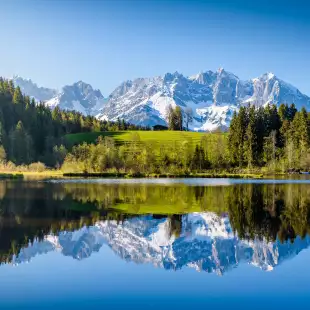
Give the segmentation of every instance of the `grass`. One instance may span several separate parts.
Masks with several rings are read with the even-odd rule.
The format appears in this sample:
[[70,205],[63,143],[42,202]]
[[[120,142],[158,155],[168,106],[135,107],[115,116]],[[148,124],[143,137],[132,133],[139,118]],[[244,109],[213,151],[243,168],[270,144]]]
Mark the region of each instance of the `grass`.
[[0,174],[0,180],[3,179],[23,179],[21,178],[28,179],[45,179],[50,178],[63,177],[63,172],[59,170],[45,170],[41,172],[31,171],[18,171],[14,172],[8,171],[1,171]]
[[213,137],[219,134],[225,135],[225,133],[215,133],[197,132],[175,131],[119,131],[117,132],[89,132],[85,133],[69,134],[65,136],[70,145],[75,145],[80,144],[84,142],[91,143],[95,143],[97,138],[100,136],[113,138],[116,142],[116,144],[121,145],[133,141],[134,134],[138,134],[141,142],[150,142],[157,143],[163,145],[170,145],[174,142],[178,142],[187,140],[191,140],[194,145],[199,144],[202,136],[206,135],[209,137]]
[[19,172],[26,178],[40,178],[57,177],[63,177],[63,172],[60,170],[47,170],[40,172],[33,171]]

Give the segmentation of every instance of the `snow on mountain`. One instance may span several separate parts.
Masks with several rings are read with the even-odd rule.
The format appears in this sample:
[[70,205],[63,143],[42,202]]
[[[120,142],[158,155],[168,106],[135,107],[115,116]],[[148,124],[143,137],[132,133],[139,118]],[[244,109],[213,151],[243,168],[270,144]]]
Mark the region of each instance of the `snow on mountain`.
[[31,81],[17,76],[13,78],[15,85],[20,86],[23,93],[32,97],[39,101],[44,101],[49,107],[53,108],[57,106],[62,109],[78,111],[85,115],[92,115],[102,120],[110,120],[115,121],[118,117],[131,123],[148,126],[152,126],[157,124],[166,125],[166,112],[169,105],[174,106],[179,105],[183,111],[191,109],[193,113],[193,121],[190,125],[191,130],[212,131],[218,128],[228,129],[234,111],[238,111],[241,106],[249,104],[257,106],[263,106],[269,103],[279,105],[283,103],[289,104],[294,103],[298,109],[304,106],[310,109],[310,98],[302,93],[295,87],[283,81],[272,73],[267,73],[257,78],[245,81],[240,80],[237,76],[220,68],[217,72],[207,71],[188,77],[177,72],[173,73],[167,73],[163,76],[151,78],[139,78],[132,81],[126,81],[116,88],[108,98],[104,98],[99,90],[94,90],[92,86],[81,81],[68,86],[64,86],[61,91],[40,87]]
[[107,100],[102,95],[100,91],[92,88],[92,86],[81,81],[77,82],[72,85],[65,86],[59,91],[52,89],[37,86],[32,80],[23,78],[19,76],[14,76],[13,81],[15,85],[20,87],[23,94],[27,95],[39,102],[43,102],[52,109],[57,106],[61,109],[66,110],[74,110],[86,115],[97,115],[104,105]]
[[145,216],[128,219],[121,224],[114,221],[100,221],[95,226],[85,227],[73,232],[61,232],[57,235],[47,235],[43,241],[37,241],[22,249],[19,254],[13,257],[13,263],[18,264],[30,261],[32,257],[53,251],[58,251],[65,255],[79,260],[84,259],[99,251],[103,245],[108,246],[122,259],[140,264],[150,263],[156,267],[176,270],[186,267],[193,268],[198,271],[221,274],[232,269],[242,262],[246,262],[268,272],[287,259],[295,256],[301,251],[309,247],[310,243],[310,236],[303,238],[297,237],[292,244],[290,241],[283,243],[277,240],[273,242],[256,239],[250,241],[239,239],[232,231],[228,216],[219,216],[211,212],[186,214],[182,216],[182,229],[179,236],[172,233],[172,220],[168,218],[157,219],[152,216]]
[[19,86],[22,92],[23,93],[33,98],[38,102],[42,101],[43,102],[44,102],[51,99],[52,98],[57,95],[57,91],[55,89],[51,89],[43,87],[40,87],[30,79],[25,79],[17,75],[15,75],[12,80],[13,80],[15,86]]
[[49,100],[45,104],[53,109],[57,106],[61,109],[66,110],[74,110],[79,112],[85,115],[92,115],[94,116],[98,114],[100,109],[104,106],[106,100],[101,93],[100,90],[93,89],[91,85],[80,81],[72,85],[63,87],[60,93],[59,93],[54,97]]
[[207,130],[211,131],[220,128],[224,129],[228,127],[234,112],[239,110],[240,106],[250,104],[261,106],[270,103],[278,105],[282,103],[295,104],[299,110],[303,106],[310,108],[310,98],[303,94],[295,87],[281,80],[270,72],[252,80],[243,81],[233,74],[228,72],[221,68],[217,72],[207,71],[190,77],[186,77],[179,73],[168,73],[161,77],[149,78],[139,78],[132,81],[127,81],[123,83],[112,92],[107,103],[100,112],[98,118],[114,120],[121,118],[136,124],[145,125],[165,124],[167,106],[180,106],[182,110],[192,109],[194,118],[190,128],[194,130]]

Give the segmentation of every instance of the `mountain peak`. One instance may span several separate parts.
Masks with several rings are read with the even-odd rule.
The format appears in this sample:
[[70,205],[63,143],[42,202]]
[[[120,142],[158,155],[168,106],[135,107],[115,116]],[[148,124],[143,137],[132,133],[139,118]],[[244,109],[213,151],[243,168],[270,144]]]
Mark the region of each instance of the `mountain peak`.
[[103,109],[102,114],[112,121],[121,118],[136,124],[152,126],[158,124],[166,125],[166,110],[169,105],[181,107],[182,110],[189,108],[193,111],[193,121],[190,125],[190,130],[211,131],[218,128],[227,129],[229,125],[234,112],[239,110],[240,106],[250,104],[257,106],[263,106],[269,103],[280,105],[283,101],[289,104],[294,102],[299,109],[303,106],[310,107],[310,98],[300,93],[297,89],[277,78],[273,73],[269,72],[255,79],[242,81],[235,75],[220,67],[216,72],[208,71],[199,73],[190,77],[186,77],[178,72],[172,73],[167,73],[159,79],[153,78],[134,80],[130,86],[123,84],[114,91],[112,98]]
[[57,94],[57,90],[43,87],[40,87],[30,79],[26,79],[18,75],[14,75],[12,79],[14,83],[15,86],[19,86],[23,94],[27,95],[34,99],[38,102],[44,102],[51,99],[52,98]]
[[271,72],[269,72],[267,73],[268,79],[271,79],[275,77],[275,74]]
[[259,79],[270,80],[275,79],[277,78],[275,74],[272,72],[267,72],[265,73],[258,78]]
[[173,73],[167,73],[162,76],[147,78],[140,78],[125,81],[118,86],[106,100],[99,91],[95,89],[89,84],[81,80],[63,87],[61,92],[51,89],[39,87],[31,81],[15,75],[14,81],[15,85],[20,87],[23,93],[32,97],[39,101],[43,101],[52,108],[56,106],[66,110],[75,110],[87,115],[96,115],[99,119],[103,116],[113,121],[119,118],[124,119],[128,122],[141,125],[152,126],[157,124],[165,125],[167,106],[179,106],[183,110],[190,108],[193,112],[193,121],[190,125],[190,130],[211,131],[218,128],[227,129],[234,112],[239,110],[240,106],[249,104],[257,106],[263,106],[270,103],[279,105],[283,102],[289,104],[294,103],[298,109],[304,106],[310,109],[310,98],[302,93],[296,88],[275,76],[273,72],[268,72],[254,79],[242,81],[237,76],[221,67],[216,71],[202,71],[190,77],[186,77],[177,71]]
[[165,74],[163,78],[164,82],[170,82],[177,78],[183,77],[183,75],[176,71],[173,73],[169,73],[169,72]]
[[225,71],[223,67],[219,67],[217,71],[218,71],[219,74],[223,73],[221,72],[225,72]]
[[81,80],[80,80],[76,82],[71,85],[76,86],[82,87],[85,86],[93,88],[92,87],[89,83],[87,83]]
[[96,90],[89,84],[79,80],[71,85],[67,85],[63,87],[61,92],[59,94],[45,103],[52,108],[58,107],[64,110],[74,110],[81,113],[85,115],[97,115],[103,107],[106,100],[101,93],[100,90]]

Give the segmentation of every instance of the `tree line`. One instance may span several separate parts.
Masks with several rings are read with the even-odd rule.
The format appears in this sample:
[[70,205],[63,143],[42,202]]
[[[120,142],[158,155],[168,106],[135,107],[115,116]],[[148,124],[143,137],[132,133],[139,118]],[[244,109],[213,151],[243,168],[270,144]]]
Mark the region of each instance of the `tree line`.
[[[200,142],[194,143],[189,137],[181,141],[171,141],[170,145],[153,142],[140,141],[139,134],[135,133],[127,144],[117,145],[112,138],[100,137],[96,144],[84,144],[74,147],[71,153],[66,156],[63,168],[68,171],[77,172],[93,172],[116,171],[140,173],[162,173],[181,174],[206,172],[211,169],[234,172],[248,170],[279,172],[288,172],[294,170],[310,170],[310,121],[309,114],[304,108],[297,112],[295,105],[280,104],[279,110],[275,105],[269,105],[257,108],[253,106],[241,107],[239,113],[234,113],[228,133],[214,133],[202,135]],[[173,119],[170,129],[175,130],[181,130],[182,116],[180,108],[170,110],[169,118]]]
[[228,138],[228,149],[230,156],[230,165],[234,166],[251,168],[256,167],[268,166],[273,170],[280,170],[284,171],[304,169],[308,170],[310,167],[310,154],[309,150],[310,142],[310,116],[304,107],[299,112],[294,105],[281,104],[279,109],[274,105],[268,105],[264,107],[255,108],[254,106],[241,107],[238,114],[234,113],[230,126]]
[[34,98],[23,95],[19,87],[15,87],[13,81],[5,79],[0,77],[0,161],[10,161],[17,165],[26,164],[33,162],[40,161],[49,166],[54,166],[58,163],[62,162],[67,152],[65,142],[63,138],[65,134],[96,131],[142,130],[149,130],[149,127],[136,126],[119,119],[115,122],[99,120],[92,116],[84,116],[80,113],[73,111],[65,111],[61,110],[57,107],[52,110],[43,103],[37,103]]

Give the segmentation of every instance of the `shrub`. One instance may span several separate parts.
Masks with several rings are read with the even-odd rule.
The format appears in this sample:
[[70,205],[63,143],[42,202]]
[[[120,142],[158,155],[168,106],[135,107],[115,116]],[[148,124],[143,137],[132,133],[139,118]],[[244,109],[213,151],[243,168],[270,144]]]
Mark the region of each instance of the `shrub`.
[[44,172],[42,171],[46,170],[46,166],[41,162],[35,162],[37,163],[33,163],[28,166],[28,170],[32,172]]

